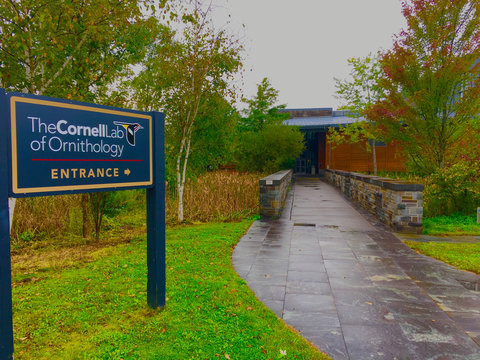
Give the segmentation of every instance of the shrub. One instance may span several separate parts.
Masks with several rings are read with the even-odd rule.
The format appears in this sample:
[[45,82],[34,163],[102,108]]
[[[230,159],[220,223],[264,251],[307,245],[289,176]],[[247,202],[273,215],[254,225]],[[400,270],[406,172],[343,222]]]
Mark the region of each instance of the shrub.
[[455,213],[461,213],[467,215],[475,213],[476,208],[480,206],[480,163],[477,161],[470,161],[467,159],[463,159],[455,164],[447,168],[437,170],[435,173],[425,178],[424,203],[424,211],[427,216],[449,215]]
[[480,162],[476,161],[470,161],[464,157],[462,160],[451,166],[437,171],[429,176],[420,176],[410,173],[379,172],[379,176],[387,177],[413,183],[419,183],[425,186],[423,193],[423,205],[425,217],[433,217],[445,215],[460,214],[470,216],[476,213],[476,208],[480,206]]
[[304,149],[304,135],[298,128],[291,126],[275,124],[270,124],[265,126],[259,131],[246,131],[240,134],[240,138],[238,144],[236,154],[237,165],[239,170],[265,172],[271,173],[291,167],[295,159],[301,154]]

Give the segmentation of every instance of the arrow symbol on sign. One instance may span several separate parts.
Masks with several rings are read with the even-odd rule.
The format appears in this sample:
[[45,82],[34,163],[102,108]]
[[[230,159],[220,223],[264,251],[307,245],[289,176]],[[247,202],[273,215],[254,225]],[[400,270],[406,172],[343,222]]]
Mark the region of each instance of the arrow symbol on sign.
[[131,171],[127,168],[128,169],[124,170],[124,174],[128,176],[130,175]]

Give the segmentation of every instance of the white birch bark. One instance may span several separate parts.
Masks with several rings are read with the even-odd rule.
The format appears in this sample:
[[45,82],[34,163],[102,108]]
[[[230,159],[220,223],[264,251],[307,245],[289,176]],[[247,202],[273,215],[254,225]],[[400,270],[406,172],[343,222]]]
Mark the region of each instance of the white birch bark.
[[185,143],[185,133],[184,131],[181,144],[177,158],[176,171],[177,182],[178,204],[178,211],[177,218],[181,223],[184,219],[183,210],[183,193],[184,189],[182,181],[181,170],[180,172],[181,166],[181,161],[183,154]]
[[9,211],[9,223],[10,233],[11,231],[13,218],[16,201],[16,199],[14,198],[10,198],[8,199]]

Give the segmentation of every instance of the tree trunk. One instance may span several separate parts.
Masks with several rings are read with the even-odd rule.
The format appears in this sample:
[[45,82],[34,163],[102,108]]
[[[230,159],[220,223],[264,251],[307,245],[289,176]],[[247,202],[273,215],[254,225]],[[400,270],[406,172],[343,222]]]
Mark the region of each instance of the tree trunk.
[[94,222],[95,238],[96,242],[99,240],[99,236],[101,232],[101,228],[104,214],[106,208],[106,204],[108,200],[109,194],[108,192],[100,192],[98,193],[92,193],[88,194],[90,202],[90,209],[92,213]]
[[186,140],[182,139],[182,144],[179,153],[177,157],[177,166],[176,168],[177,186],[178,205],[177,212],[177,218],[179,222],[183,222],[184,218],[183,211],[183,195],[184,187],[182,184],[182,178],[180,169],[181,167],[181,161],[183,153],[183,149],[185,141]]
[[82,212],[83,223],[82,234],[83,238],[86,238],[90,237],[91,233],[91,223],[90,219],[89,202],[89,194],[85,193],[84,192],[81,196]]
[[177,218],[179,222],[183,222],[184,218],[183,213],[183,191],[181,171],[181,160],[182,160],[186,137],[185,127],[183,131],[183,136],[180,147],[179,152],[177,156],[176,169],[176,177],[177,193],[178,199]]
[[8,199],[9,209],[9,227],[11,233],[13,218],[16,201],[16,198],[10,198]]
[[178,204],[178,219],[181,223],[184,219],[183,198],[186,179],[186,173],[188,160],[189,156],[191,141],[191,133],[190,128],[187,134],[187,139],[186,137],[187,146],[185,152],[183,164],[183,168],[181,174],[179,167],[177,170],[177,174]]
[[178,220],[179,222],[183,222],[184,218],[183,207],[183,198],[184,186],[180,184],[177,185],[178,199]]
[[374,139],[372,149],[373,164],[374,174],[376,177],[377,173],[377,167],[376,150],[376,143]]
[[445,151],[442,147],[439,161],[438,167],[439,165],[439,169],[443,169],[445,166]]

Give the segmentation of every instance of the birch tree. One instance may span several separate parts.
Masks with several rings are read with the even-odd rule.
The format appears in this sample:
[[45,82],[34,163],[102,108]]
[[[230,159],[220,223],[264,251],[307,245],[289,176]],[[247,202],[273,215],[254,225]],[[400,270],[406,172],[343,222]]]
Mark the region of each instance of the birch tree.
[[175,4],[170,4],[168,17],[177,31],[172,37],[169,47],[159,47],[157,52],[149,60],[135,82],[138,102],[143,108],[148,109],[161,105],[166,115],[166,139],[168,150],[175,154],[175,178],[178,201],[178,219],[181,223],[184,219],[184,208],[183,197],[192,147],[192,140],[197,129],[196,125],[199,120],[206,117],[200,116],[200,109],[210,97],[217,96],[225,97],[232,94],[233,89],[228,82],[241,66],[240,54],[242,47],[238,39],[230,36],[223,30],[217,31],[211,21],[212,6],[203,4],[200,0],[186,0]]

